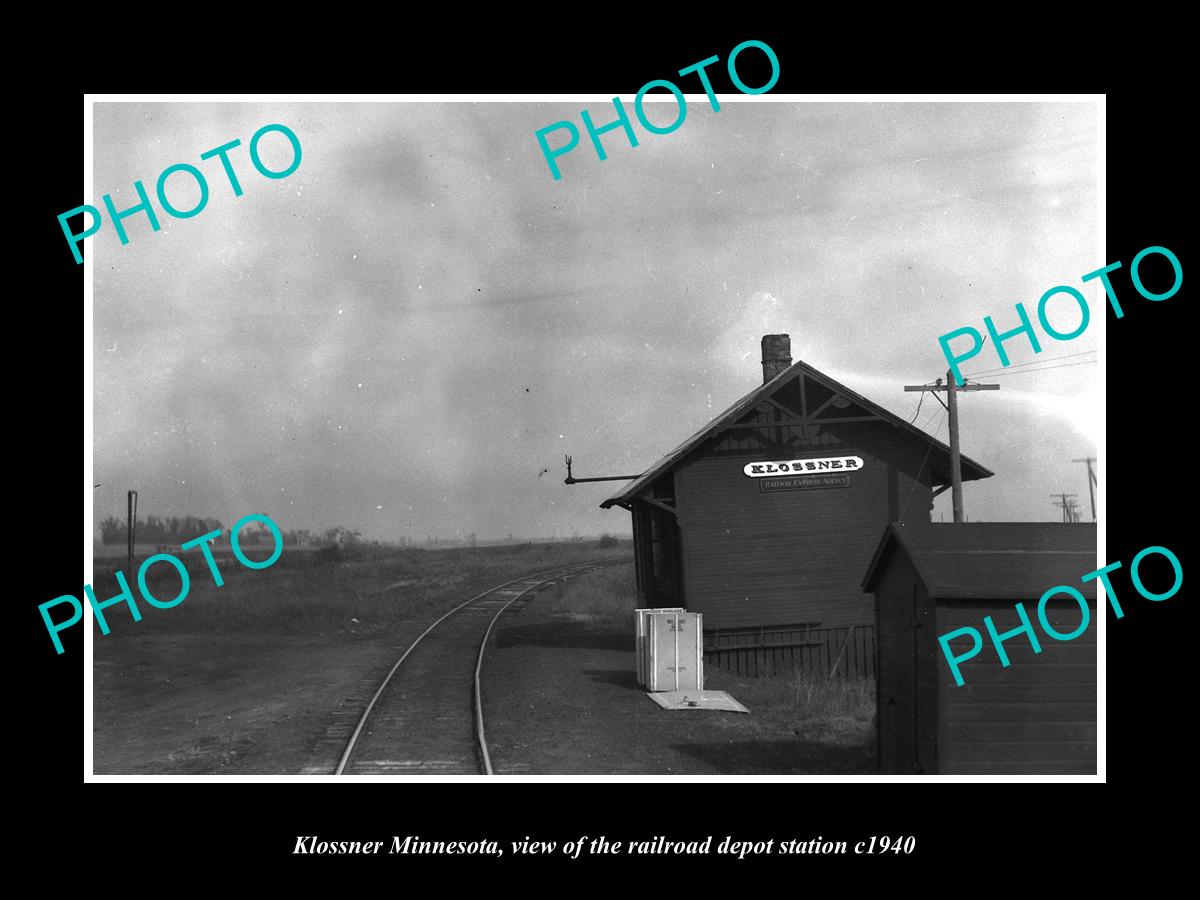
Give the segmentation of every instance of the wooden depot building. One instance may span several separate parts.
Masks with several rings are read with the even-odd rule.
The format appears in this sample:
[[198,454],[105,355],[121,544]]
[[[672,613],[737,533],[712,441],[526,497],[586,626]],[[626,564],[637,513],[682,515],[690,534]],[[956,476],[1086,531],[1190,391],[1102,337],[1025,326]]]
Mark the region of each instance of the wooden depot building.
[[[873,609],[860,584],[884,528],[893,521],[929,523],[933,497],[950,487],[950,447],[805,363],[791,360],[789,335],[767,335],[762,340],[763,383],[702,428],[600,506],[621,506],[632,514],[639,605],[646,607],[681,607],[704,614],[706,661],[750,675],[796,665],[827,671],[837,662],[839,673],[874,673]],[[964,482],[988,477],[994,473],[963,455],[960,466]]]
[[[1096,582],[1080,582],[1081,576],[1096,569],[1097,530],[1095,524],[1029,523],[904,524],[888,526],[862,585],[876,596],[879,652],[877,682],[879,760],[881,772],[901,774],[1095,774],[1097,758]],[[1041,595],[1060,584],[1077,588],[1088,603],[1088,628],[1070,641],[1055,640],[1042,631],[1036,611]],[[964,684],[958,686],[937,638],[968,626],[983,635],[979,654],[959,664]],[[1036,654],[1027,636],[1019,633],[1003,643],[1011,665],[1003,667],[982,622],[989,615],[999,635],[1022,626],[1014,603],[1021,601],[1032,623],[1042,652]],[[1083,615],[1077,600],[1062,594],[1046,603],[1046,618],[1058,634],[1070,634],[1080,627]],[[964,656],[973,644],[968,634],[950,641],[952,654]]]

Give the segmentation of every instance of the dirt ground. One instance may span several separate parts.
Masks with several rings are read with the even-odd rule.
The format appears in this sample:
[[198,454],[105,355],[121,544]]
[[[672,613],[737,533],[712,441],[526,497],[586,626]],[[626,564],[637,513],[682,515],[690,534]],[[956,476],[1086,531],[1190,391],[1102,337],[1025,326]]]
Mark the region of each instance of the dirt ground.
[[340,745],[332,738],[346,718],[360,714],[375,685],[397,654],[395,645],[372,637],[333,641],[323,636],[274,635],[257,637],[164,634],[126,635],[110,643],[97,639],[94,666],[94,770],[100,774],[291,774],[335,763]]
[[[260,573],[187,601],[192,608],[150,612],[142,623],[125,622],[94,644],[94,771],[98,774],[330,774],[367,700],[401,651],[443,610],[482,589],[513,577],[511,568],[534,572],[561,560],[545,558],[410,556],[398,559],[276,573],[271,581]],[[537,596],[520,614],[502,619],[484,667],[484,707],[493,762],[499,774],[760,774],[873,773],[873,735],[860,716],[810,722],[798,716],[785,684],[741,678],[709,668],[706,687],[728,691],[751,710],[750,715],[699,710],[663,711],[636,686],[632,648],[631,594],[618,567]],[[380,593],[375,589],[407,574],[394,589]]]
[[708,667],[705,688],[726,691],[750,710],[750,714],[705,710],[662,710],[636,684],[631,615],[570,613],[570,588],[561,603],[536,599],[521,613],[505,620],[484,663],[484,704],[489,747],[497,774],[698,775],[735,774],[875,774],[873,729],[858,722],[846,728],[831,728],[827,720],[806,722],[788,701],[788,683],[743,678]]
[[[144,607],[142,622],[132,622],[123,608],[113,614],[110,635],[95,630],[93,662],[93,771],[98,774],[331,774],[352,729],[375,688],[405,647],[445,610],[473,594],[524,573],[606,554],[588,546],[539,546],[469,550],[380,552],[349,561],[321,563],[310,554],[264,571],[241,571],[226,565],[224,587],[205,586],[206,571],[192,571],[193,591],[180,606],[165,611]],[[115,585],[97,585],[99,597],[115,594]]]

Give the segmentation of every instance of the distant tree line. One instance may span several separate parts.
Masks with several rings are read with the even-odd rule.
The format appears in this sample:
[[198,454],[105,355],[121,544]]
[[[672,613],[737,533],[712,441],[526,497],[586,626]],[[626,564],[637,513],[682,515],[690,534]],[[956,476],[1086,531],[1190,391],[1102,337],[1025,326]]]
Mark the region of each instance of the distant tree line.
[[[223,537],[227,537],[224,527],[219,520],[191,516],[175,517],[162,517],[150,515],[143,519],[139,517],[136,524],[135,537],[139,542],[150,543],[182,543],[214,530],[221,530]],[[109,516],[99,524],[103,544],[125,544],[128,538],[126,521]]]
[[[134,536],[139,543],[164,544],[181,544],[213,531],[221,531],[220,537],[214,540],[219,544],[228,545],[230,540],[229,531],[219,520],[192,516],[164,517],[149,515],[144,518],[138,517]],[[321,532],[299,529],[283,530],[284,546],[334,546],[338,547],[357,546],[362,542],[361,534],[338,526]],[[109,516],[100,523],[102,544],[126,544],[128,539],[126,521]],[[273,543],[269,527],[255,520],[247,524],[239,531],[239,544],[252,545]]]

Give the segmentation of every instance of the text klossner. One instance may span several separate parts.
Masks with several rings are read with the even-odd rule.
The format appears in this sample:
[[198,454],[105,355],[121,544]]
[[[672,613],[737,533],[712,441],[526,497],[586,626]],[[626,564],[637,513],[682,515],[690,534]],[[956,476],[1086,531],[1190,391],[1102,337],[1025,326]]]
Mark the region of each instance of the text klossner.
[[[239,519],[230,531],[230,542],[233,554],[240,564],[249,569],[258,570],[269,568],[280,558],[283,550],[283,537],[279,526],[265,514],[251,514]],[[190,576],[184,563],[175,556],[165,553],[157,553],[145,559],[138,570],[137,581],[142,596],[149,605],[161,609],[169,609],[182,603],[190,591]],[[58,654],[62,654],[64,650],[58,633],[79,623],[84,615],[81,601],[73,595],[64,595],[41,604],[38,608]],[[115,577],[122,591],[106,601],[98,601],[90,584],[84,586],[83,590],[104,635],[111,633],[103,610],[122,602],[128,605],[133,621],[141,621],[142,615],[133,597],[124,572],[116,570]],[[244,526],[253,521],[261,522],[270,530],[275,546],[273,552],[265,561],[255,561],[246,556],[240,547],[238,535]],[[181,581],[179,593],[172,600],[160,600],[151,593],[147,584],[147,572],[156,563],[167,563],[177,570]],[[182,551],[199,548],[207,563],[216,587],[224,586],[224,580],[218,568],[210,546],[211,541],[221,536],[221,530],[214,530],[180,545]],[[51,618],[50,609],[63,604],[73,605],[73,615],[67,620],[56,624]]]
[[[162,208],[173,218],[184,219],[196,216],[206,207],[209,199],[208,183],[200,169],[188,163],[178,163],[165,168],[157,178],[156,195]],[[299,139],[293,130],[282,124],[268,124],[258,129],[250,139],[249,154],[254,168],[265,178],[279,180],[291,175],[300,166],[302,153]],[[103,218],[98,208],[87,203],[57,216],[77,264],[84,260],[79,250],[79,243],[101,230]],[[122,211],[117,210],[110,194],[104,194],[102,200],[122,245],[130,242],[122,221],[138,213],[145,213],[153,231],[160,231],[161,225],[142,180],[137,180],[132,184],[141,202]],[[293,160],[284,169],[276,171],[267,168],[260,155],[259,145],[264,136],[274,132],[282,134],[291,145]],[[178,209],[168,199],[166,189],[168,179],[178,172],[194,178],[199,190],[199,200],[191,210]],[[218,158],[235,197],[241,197],[244,192],[229,154],[242,144],[239,138],[199,154],[201,162]],[[92,224],[77,234],[72,232],[67,220],[81,213],[92,216]]]

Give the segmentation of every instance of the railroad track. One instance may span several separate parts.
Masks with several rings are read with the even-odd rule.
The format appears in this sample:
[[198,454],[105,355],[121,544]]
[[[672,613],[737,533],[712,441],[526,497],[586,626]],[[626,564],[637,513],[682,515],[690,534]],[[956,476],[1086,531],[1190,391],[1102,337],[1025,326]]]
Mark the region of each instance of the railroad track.
[[408,646],[371,697],[347,743],[333,774],[340,775],[448,774],[493,774],[486,737],[481,690],[483,659],[492,628],[506,610],[522,608],[533,596],[551,585],[609,565],[630,562],[625,558],[560,567],[507,582],[469,599],[442,615]]

